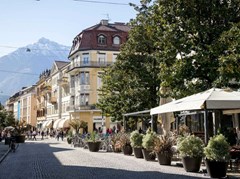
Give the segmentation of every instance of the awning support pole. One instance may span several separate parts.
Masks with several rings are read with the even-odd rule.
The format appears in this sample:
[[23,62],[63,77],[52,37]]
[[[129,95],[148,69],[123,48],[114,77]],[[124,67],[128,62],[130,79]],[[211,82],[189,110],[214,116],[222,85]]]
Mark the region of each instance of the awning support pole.
[[207,120],[208,112],[206,106],[206,101],[204,104],[204,135],[205,133],[204,137],[205,145],[207,145],[208,141],[208,124]]

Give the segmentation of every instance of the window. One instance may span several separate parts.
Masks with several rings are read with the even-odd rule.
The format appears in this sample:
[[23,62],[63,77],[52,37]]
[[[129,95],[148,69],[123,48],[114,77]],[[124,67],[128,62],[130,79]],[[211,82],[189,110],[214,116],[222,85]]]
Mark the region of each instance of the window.
[[102,74],[103,73],[99,72],[97,78],[97,88],[99,89],[102,85],[102,77],[101,79]]
[[120,37],[119,36],[115,36],[113,39],[113,44],[116,45],[120,45]]
[[113,55],[113,59],[112,60],[114,64],[116,61],[117,55],[119,54],[114,53]]
[[89,72],[81,72],[80,75],[80,82],[81,86],[83,84],[89,84]]
[[103,35],[99,35],[98,38],[98,44],[100,44],[105,45],[106,43],[106,37]]
[[86,65],[89,64],[89,53],[84,53],[82,56],[82,65]]
[[89,103],[89,94],[81,94],[80,97],[80,105],[88,105]]
[[71,88],[74,88],[75,86],[75,76],[71,76]]
[[104,53],[99,53],[98,56],[98,63],[101,64],[105,64],[105,62],[106,54]]

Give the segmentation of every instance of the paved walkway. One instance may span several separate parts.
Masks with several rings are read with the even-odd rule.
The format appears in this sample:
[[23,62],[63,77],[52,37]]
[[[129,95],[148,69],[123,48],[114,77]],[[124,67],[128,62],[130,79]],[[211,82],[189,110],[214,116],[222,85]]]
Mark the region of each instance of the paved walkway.
[[143,179],[147,178],[156,179],[187,179],[210,178],[201,173],[195,173],[185,172],[182,167],[172,166],[162,166],[157,162],[148,162],[143,159],[137,159],[133,156],[126,156],[122,154],[101,152],[90,152],[86,149],[72,147],[64,141],[56,141],[56,139],[48,139],[42,140],[38,139],[38,141],[27,141],[26,143],[20,144],[15,153],[10,152],[0,165],[0,179],[55,179],[53,178],[62,179],[73,179],[84,178],[88,179],[109,178],[114,179],[120,178],[135,179],[133,178]]

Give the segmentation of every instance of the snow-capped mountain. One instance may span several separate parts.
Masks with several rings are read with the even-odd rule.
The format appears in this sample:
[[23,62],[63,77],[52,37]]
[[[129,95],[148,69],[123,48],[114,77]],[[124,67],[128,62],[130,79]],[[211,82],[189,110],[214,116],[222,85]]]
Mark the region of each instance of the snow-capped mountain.
[[[11,53],[0,58],[0,90],[6,95],[12,95],[24,87],[29,86],[34,84],[38,81],[40,73],[47,69],[51,69],[54,61],[68,61],[68,56],[70,49],[70,47],[58,44],[58,43],[49,40],[45,38],[41,38],[38,42],[22,47]],[[1,98],[1,93],[0,96]]]

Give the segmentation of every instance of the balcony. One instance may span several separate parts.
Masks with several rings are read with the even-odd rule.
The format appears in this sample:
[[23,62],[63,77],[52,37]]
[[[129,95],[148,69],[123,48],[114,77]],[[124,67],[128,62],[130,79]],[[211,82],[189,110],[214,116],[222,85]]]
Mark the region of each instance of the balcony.
[[57,103],[57,98],[55,97],[51,97],[50,102],[53,104]]
[[72,72],[78,70],[80,68],[101,68],[109,66],[113,64],[114,62],[95,61],[91,61],[87,63],[85,62],[83,62],[75,63],[68,67],[68,72]]
[[95,105],[77,105],[79,106],[73,105],[71,105],[67,107],[67,111],[72,111],[76,112],[74,111],[88,110],[96,110],[97,109]]
[[82,85],[81,83],[80,87],[80,91],[78,92],[89,91],[91,90],[91,86],[89,85]]
[[94,105],[80,105],[79,109],[82,110],[92,110],[96,109],[96,106]]

